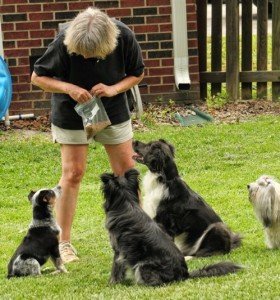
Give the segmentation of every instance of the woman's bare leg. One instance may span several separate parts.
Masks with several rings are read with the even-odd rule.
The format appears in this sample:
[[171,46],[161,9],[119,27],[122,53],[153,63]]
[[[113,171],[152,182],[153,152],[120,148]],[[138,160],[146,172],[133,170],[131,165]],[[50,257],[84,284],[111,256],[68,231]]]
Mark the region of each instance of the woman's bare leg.
[[84,175],[86,169],[86,165],[88,149],[88,145],[61,145],[62,176],[59,182],[62,188],[62,194],[60,199],[56,205],[56,218],[58,223],[62,230],[60,237],[60,242],[70,242],[71,238],[71,230],[76,208],[77,201],[80,184]]
[[132,146],[132,140],[129,140],[125,142],[120,144],[112,145],[104,145],[105,148],[108,155],[110,164],[113,172],[116,175],[122,175],[128,170],[134,167],[135,166],[135,162],[132,158],[132,157],[134,153]]

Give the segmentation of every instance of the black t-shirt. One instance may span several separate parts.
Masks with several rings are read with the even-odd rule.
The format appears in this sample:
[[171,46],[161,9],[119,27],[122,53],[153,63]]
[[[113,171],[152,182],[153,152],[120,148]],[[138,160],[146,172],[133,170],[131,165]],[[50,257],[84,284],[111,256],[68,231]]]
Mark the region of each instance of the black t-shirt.
[[[113,85],[130,75],[138,77],[143,73],[144,65],[140,47],[133,32],[124,24],[114,19],[120,31],[118,39],[118,44],[115,50],[103,60],[99,60],[95,58],[86,59],[79,55],[68,53],[66,47],[63,43],[65,35],[65,30],[59,33],[55,39],[50,45],[42,57],[37,60],[34,66],[35,73],[39,76],[46,76],[55,78],[62,81],[72,83],[88,90],[98,83],[102,83],[108,85]],[[51,117],[52,124],[65,129],[83,129],[83,125],[81,117],[75,112],[74,107],[77,103],[68,94],[53,93],[51,103],[52,108]],[[130,117],[130,113],[127,102],[126,93],[121,93],[111,98],[105,97],[101,98],[109,118],[112,124],[118,124],[127,121]]]

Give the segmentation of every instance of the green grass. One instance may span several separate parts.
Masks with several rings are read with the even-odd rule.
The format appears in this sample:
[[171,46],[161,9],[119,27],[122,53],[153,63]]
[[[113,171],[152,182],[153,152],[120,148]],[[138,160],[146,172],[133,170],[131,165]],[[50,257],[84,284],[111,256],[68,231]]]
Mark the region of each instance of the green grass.
[[[30,189],[55,186],[60,176],[60,159],[59,146],[52,143],[49,135],[41,133],[29,137],[23,136],[21,131],[0,133],[0,299],[154,299],[279,299],[279,250],[270,251],[265,248],[262,227],[256,219],[248,199],[246,185],[262,174],[269,174],[279,177],[280,121],[279,117],[262,117],[244,123],[236,124],[207,125],[202,127],[183,128],[164,126],[155,127],[146,132],[135,132],[135,138],[146,141],[163,137],[176,146],[176,159],[181,174],[191,187],[201,194],[233,230],[241,233],[244,238],[242,247],[227,255],[193,260],[188,263],[190,270],[223,260],[230,260],[244,265],[245,269],[240,273],[223,277],[192,280],[156,288],[124,284],[113,286],[108,285],[112,258],[112,252],[104,225],[103,200],[100,191],[99,174],[110,170],[103,148],[99,145],[91,146],[88,161],[88,169],[81,187],[79,203],[73,229],[73,242],[79,251],[81,261],[68,265],[69,274],[55,275],[46,274],[36,278],[24,278],[6,279],[6,265],[25,233],[31,218],[31,208],[26,197]],[[145,166],[138,166],[141,173],[145,172]],[[52,267],[50,262],[47,267]]]

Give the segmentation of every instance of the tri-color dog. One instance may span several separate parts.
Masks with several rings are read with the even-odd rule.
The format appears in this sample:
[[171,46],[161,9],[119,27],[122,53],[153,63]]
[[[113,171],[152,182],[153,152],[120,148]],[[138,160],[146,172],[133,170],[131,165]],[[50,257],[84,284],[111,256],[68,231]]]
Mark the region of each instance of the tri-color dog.
[[59,186],[52,189],[41,189],[36,192],[33,191],[27,196],[32,205],[33,211],[33,218],[26,236],[24,238],[12,257],[8,265],[8,278],[33,275],[41,275],[41,266],[50,258],[51,258],[56,268],[57,272],[67,272],[62,262],[59,251],[59,239],[60,229],[53,217],[52,211],[56,200],[61,195],[61,187]]
[[136,154],[134,158],[137,162],[146,165],[149,169],[143,180],[143,210],[153,219],[174,239],[175,243],[185,256],[210,256],[216,254],[227,253],[240,245],[241,239],[239,235],[232,232],[213,209],[206,203],[202,197],[188,186],[180,176],[175,161],[175,151],[173,146],[161,138],[160,140],[147,143],[136,141],[132,144]]

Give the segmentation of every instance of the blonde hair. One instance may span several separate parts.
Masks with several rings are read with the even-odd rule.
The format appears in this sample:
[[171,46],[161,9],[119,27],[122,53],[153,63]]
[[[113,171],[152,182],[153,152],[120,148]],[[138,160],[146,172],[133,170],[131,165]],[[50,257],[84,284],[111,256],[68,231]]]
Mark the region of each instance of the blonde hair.
[[66,30],[64,42],[70,54],[74,53],[82,55],[87,58],[91,57],[104,58],[108,55],[113,52],[117,45],[117,39],[119,34],[119,30],[116,25],[108,15],[98,9],[91,7],[80,13],[71,21],[69,26]]

